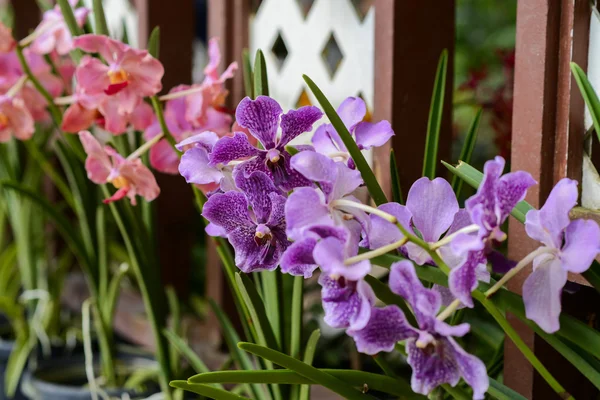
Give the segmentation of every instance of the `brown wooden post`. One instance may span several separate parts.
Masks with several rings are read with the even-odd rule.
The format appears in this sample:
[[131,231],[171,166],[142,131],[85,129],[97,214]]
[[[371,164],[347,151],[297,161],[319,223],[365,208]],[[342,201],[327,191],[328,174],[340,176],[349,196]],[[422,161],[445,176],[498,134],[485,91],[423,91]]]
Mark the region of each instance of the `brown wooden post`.
[[20,39],[28,35],[36,27],[40,20],[41,14],[40,10],[35,0],[11,0],[14,13],[14,26],[13,33],[16,38]]
[[[191,250],[194,237],[194,222],[197,218],[197,213],[194,208],[191,188],[181,177],[156,173],[157,180],[161,188],[161,195],[157,198],[158,212],[158,230],[157,235],[161,265],[163,284],[173,285],[181,296],[187,295],[191,266]],[[177,85],[191,83],[194,33],[194,0],[178,0],[176,6],[171,2],[160,0],[135,0],[139,16],[139,26],[138,30],[140,47],[146,47],[147,39],[155,26],[160,26],[160,52],[159,57],[165,68],[165,75],[163,79],[164,92]]]
[[[565,176],[581,181],[584,122],[584,105],[575,82],[571,75],[569,63],[573,60],[585,69],[587,64],[590,11],[590,2],[586,0],[528,0],[517,4],[516,60],[514,90],[512,154],[512,169],[529,171],[540,184],[530,189],[526,200],[536,207],[541,206],[555,183]],[[528,398],[553,398],[557,397],[508,338],[505,345],[504,379],[506,384]],[[580,375],[568,373],[569,364],[515,317],[509,314],[509,319],[520,335],[567,390],[576,397],[589,398],[589,389]],[[511,219],[509,226],[509,258],[519,260],[538,246],[534,241],[528,238],[521,223]],[[574,308],[589,309],[590,304],[575,296],[563,295],[563,311],[568,312]],[[518,294],[531,269],[524,271],[508,283],[509,288]]]
[[376,73],[375,88],[374,120],[386,119],[392,123],[395,133],[391,146],[379,148],[375,154],[375,169],[378,177],[389,195],[389,148],[394,147],[402,188],[405,195],[413,182],[421,176],[428,116],[438,60],[443,50],[448,49],[449,55],[445,97],[438,158],[449,160],[452,131],[453,53],[454,45],[455,19],[455,2],[451,0],[444,1],[426,0],[418,2],[404,1],[375,0],[375,69]]

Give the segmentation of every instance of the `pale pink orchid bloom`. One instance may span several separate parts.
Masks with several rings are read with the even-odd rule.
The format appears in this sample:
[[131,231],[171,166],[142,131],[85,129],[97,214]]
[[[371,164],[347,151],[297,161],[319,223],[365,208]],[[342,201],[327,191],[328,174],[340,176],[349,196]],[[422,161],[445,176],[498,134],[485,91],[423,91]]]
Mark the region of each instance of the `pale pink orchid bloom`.
[[12,51],[16,46],[16,42],[13,37],[11,28],[9,28],[0,22],[0,53],[8,53]]
[[[35,30],[31,35],[34,38],[30,46],[32,52],[42,55],[49,54],[55,52],[61,55],[67,55],[73,48],[73,38],[67,26],[59,6],[57,5],[52,9],[44,12],[42,20]],[[84,7],[80,7],[73,10],[78,26],[83,27],[90,10]],[[71,7],[76,7],[78,0],[69,0]]]
[[127,127],[131,124],[136,131],[145,131],[152,123],[154,119],[154,113],[152,107],[148,104],[142,101],[135,107],[132,113],[122,113],[118,106],[117,102],[113,101],[112,97],[102,94],[91,95],[86,93],[83,89],[78,87],[76,94],[72,96],[75,101],[66,109],[63,119],[62,130],[69,133],[75,133],[88,128],[95,123],[102,128],[116,135],[127,132]]
[[150,201],[154,200],[160,194],[160,189],[152,172],[143,164],[139,158],[129,159],[122,156],[114,149],[109,146],[102,146],[98,140],[88,131],[81,131],[79,134],[80,140],[87,155],[85,166],[89,179],[96,184],[100,184],[111,183],[117,190],[111,197],[104,200],[105,204],[122,199],[127,195],[132,205],[136,205],[136,194]]
[[33,117],[25,105],[23,99],[7,95],[0,95],[0,143],[8,142],[13,136],[20,140],[29,140],[33,135],[35,130]]
[[92,95],[103,93],[110,97],[113,104],[105,105],[106,113],[116,113],[122,115],[132,114],[144,97],[155,95],[163,88],[161,81],[164,71],[162,64],[145,50],[136,50],[120,42],[101,35],[87,34],[74,38],[74,46],[90,53],[99,53],[108,64],[90,56],[83,57],[75,73],[78,84],[88,93]]

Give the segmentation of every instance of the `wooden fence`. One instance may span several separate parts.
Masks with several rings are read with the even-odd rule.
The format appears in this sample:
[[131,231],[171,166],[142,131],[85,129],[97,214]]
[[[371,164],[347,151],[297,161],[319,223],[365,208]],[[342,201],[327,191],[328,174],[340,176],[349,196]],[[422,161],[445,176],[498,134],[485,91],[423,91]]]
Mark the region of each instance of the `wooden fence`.
[[[584,104],[570,72],[569,62],[576,61],[585,71],[588,59],[590,20],[594,5],[588,0],[520,0],[518,4],[512,150],[512,169],[529,171],[540,184],[529,192],[527,200],[536,207],[542,204],[554,183],[566,176],[581,181],[584,133],[587,127],[584,121]],[[452,129],[453,56],[455,21],[455,0],[396,1],[392,0],[326,0],[335,4],[350,3],[364,14],[374,13],[372,61],[364,56],[364,63],[371,62],[376,78],[371,82],[372,90],[367,96],[375,120],[386,119],[392,123],[396,134],[389,146],[376,151],[373,163],[378,176],[389,191],[389,148],[394,148],[404,191],[420,176],[430,98],[438,57],[443,49],[449,49],[448,76],[440,145],[440,158],[449,160]],[[165,90],[179,83],[190,83],[192,75],[192,43],[194,39],[194,0],[134,0],[138,19],[138,33],[141,47],[153,26],[161,26],[160,57],[167,72],[164,82]],[[160,250],[164,282],[173,284],[185,295],[191,266],[190,251],[194,238],[192,222],[195,211],[189,189],[179,177],[161,175],[158,179],[164,194],[158,198]],[[270,0],[208,0],[208,36],[220,36],[224,66],[233,61],[241,62],[241,51],[258,41],[250,37],[256,13]],[[528,398],[551,399],[554,395],[507,339],[505,346],[505,382]],[[514,318],[512,322],[541,359],[549,363],[549,368],[575,397],[591,399],[593,390],[581,376],[565,367],[566,363],[526,327]],[[598,309],[598,296],[582,289],[577,295],[565,295],[565,309],[575,315],[586,318]],[[211,250],[207,262],[208,295],[227,304],[226,290],[217,258]],[[35,0],[14,0],[18,36],[23,36],[35,25],[39,17],[35,12]],[[525,235],[523,225],[510,221],[509,256],[518,259],[531,251],[535,244]],[[238,74],[230,83],[229,107],[233,108],[243,96],[242,75]],[[297,3],[306,18],[318,18],[310,15],[323,0],[288,0]],[[512,290],[519,291],[526,273],[510,282]],[[268,56],[269,63],[275,62],[277,56]],[[285,26],[279,33],[285,41]]]

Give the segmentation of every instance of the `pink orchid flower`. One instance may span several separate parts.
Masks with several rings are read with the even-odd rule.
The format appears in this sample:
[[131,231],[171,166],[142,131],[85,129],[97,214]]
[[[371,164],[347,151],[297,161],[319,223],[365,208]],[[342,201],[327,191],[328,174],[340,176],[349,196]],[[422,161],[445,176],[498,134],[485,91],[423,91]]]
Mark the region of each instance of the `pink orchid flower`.
[[162,87],[161,81],[164,71],[162,64],[145,50],[136,50],[120,42],[101,35],[87,34],[74,38],[74,46],[90,53],[99,53],[108,64],[90,56],[83,57],[75,73],[78,85],[91,95],[106,94],[114,104],[106,105],[106,109],[113,110],[122,115],[133,113],[144,97],[151,96],[159,92]]
[[138,104],[131,113],[121,113],[116,102],[112,101],[111,97],[104,94],[90,95],[86,93],[84,89],[78,87],[76,94],[72,96],[75,101],[66,109],[63,119],[62,130],[69,133],[75,133],[88,128],[95,123],[102,128],[114,134],[121,134],[126,132],[128,126],[131,124],[136,131],[143,131],[151,125],[154,119],[154,115],[152,107],[143,101]]
[[100,184],[111,183],[117,190],[111,197],[104,200],[105,204],[122,199],[126,196],[129,198],[132,205],[136,205],[136,195],[143,196],[148,202],[153,200],[159,195],[160,190],[154,176],[150,170],[143,164],[139,158],[125,158],[119,154],[116,150],[109,146],[102,146],[98,140],[88,131],[81,131],[79,134],[80,140],[87,155],[85,166],[89,179],[96,184]]
[[[42,55],[49,54],[55,51],[60,55],[67,55],[73,48],[73,39],[58,4],[55,8],[47,11],[43,15],[43,19],[32,34],[35,38],[31,44],[30,49],[35,53]],[[84,7],[74,9],[75,18],[79,27],[83,27],[90,10]],[[71,7],[76,7],[78,0],[69,0]]]
[[0,143],[8,142],[11,138],[13,136],[20,140],[28,140],[33,136],[35,128],[33,119],[23,100],[21,98],[13,97],[9,95],[0,95]]
[[212,38],[209,42],[209,62],[204,70],[205,76],[204,81],[200,84],[192,85],[190,89],[198,88],[198,91],[186,97],[186,119],[196,127],[200,127],[204,130],[210,130],[219,133],[226,133],[231,125],[232,120],[230,115],[224,111],[224,105],[228,92],[224,86],[224,82],[228,79],[233,78],[234,74],[238,67],[236,62],[231,63],[221,75],[218,74],[218,70],[221,60],[221,55],[218,43],[218,39]]
[[0,53],[6,53],[10,52],[14,49],[16,45],[16,41],[14,39],[12,35],[12,30],[0,22]]

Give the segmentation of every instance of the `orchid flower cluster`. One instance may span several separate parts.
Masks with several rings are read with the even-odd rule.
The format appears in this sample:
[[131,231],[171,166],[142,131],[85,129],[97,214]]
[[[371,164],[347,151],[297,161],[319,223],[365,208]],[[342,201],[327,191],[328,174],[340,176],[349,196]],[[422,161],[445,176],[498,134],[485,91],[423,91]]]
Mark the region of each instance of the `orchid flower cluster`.
[[[237,124],[248,131],[262,146],[253,145],[243,131],[218,140],[215,132],[203,132],[182,142],[180,148],[185,150],[179,170],[190,184],[219,184],[218,188],[209,193],[202,214],[210,223],[206,231],[212,235],[226,237],[234,248],[236,267],[247,273],[280,267],[283,273],[310,278],[318,268],[325,320],[331,327],[344,329],[355,341],[359,351],[368,354],[391,351],[404,340],[409,364],[413,367],[412,389],[425,395],[444,382],[455,386],[461,377],[473,388],[473,398],[482,398],[488,387],[486,368],[478,358],[465,352],[453,338],[463,336],[470,330],[467,323],[451,326],[443,320],[459,307],[474,307],[471,293],[481,281],[490,282],[489,264],[492,270],[511,276],[533,261],[534,268],[523,288],[527,316],[549,333],[559,329],[560,295],[569,272],[581,272],[588,268],[600,250],[600,229],[595,222],[586,220],[569,221],[569,212],[577,200],[577,183],[567,179],[559,181],[542,209],[527,213],[527,233],[543,245],[517,265],[503,257],[494,247],[507,238],[500,228],[512,210],[535,182],[531,175],[521,171],[502,175],[505,163],[501,156],[486,163],[484,178],[476,194],[466,201],[466,208],[461,209],[450,184],[442,178],[420,178],[410,189],[405,205],[391,202],[373,208],[361,202],[356,194],[364,182],[339,135],[330,124],[319,125],[312,139],[312,145],[299,145],[292,150],[287,146],[296,136],[311,130],[322,114],[316,107],[308,106],[284,113],[278,103],[270,97],[259,96],[254,100],[245,97],[236,110]],[[336,110],[361,150],[383,145],[393,134],[390,124],[363,122],[367,107],[361,99],[350,97]],[[373,291],[365,279],[372,269],[370,258],[392,251],[408,259],[391,265],[389,288],[407,301],[416,317],[417,325],[411,326],[402,310],[396,305],[378,306]],[[450,267],[449,290],[439,287],[425,288],[417,277],[414,265],[436,265],[432,252]],[[358,255],[360,247],[372,250]],[[487,293],[493,295],[497,285]]]
[[[0,129],[0,142],[31,139],[35,122],[47,123],[49,106],[66,106],[60,127],[64,132],[77,133],[86,155],[85,167],[90,180],[97,184],[111,183],[117,191],[104,202],[117,201],[127,196],[134,206],[139,195],[149,202],[161,193],[153,173],[139,158],[148,151],[151,167],[163,173],[178,174],[207,194],[202,214],[208,221],[207,234],[228,239],[235,252],[235,265],[245,273],[276,270],[307,279],[318,273],[325,324],[343,330],[355,341],[358,351],[370,355],[402,349],[412,369],[411,389],[426,395],[441,384],[457,385],[461,378],[473,389],[473,398],[482,399],[490,384],[483,361],[465,351],[456,340],[469,332],[470,324],[452,325],[444,321],[460,307],[474,308],[472,293],[482,282],[493,285],[485,293],[489,298],[513,276],[532,263],[534,268],[522,287],[526,315],[548,334],[560,329],[561,294],[569,272],[580,273],[588,269],[600,251],[600,228],[593,220],[571,220],[569,216],[578,199],[577,182],[565,178],[555,186],[543,208],[526,213],[526,233],[541,246],[518,263],[508,260],[496,248],[508,238],[501,228],[512,211],[536,182],[529,173],[521,171],[502,174],[506,163],[501,156],[487,162],[478,192],[461,209],[451,185],[443,178],[421,178],[411,186],[405,204],[390,202],[374,207],[364,203],[363,176],[340,133],[329,122],[316,125],[324,115],[318,107],[308,106],[286,112],[269,96],[242,99],[233,114],[225,106],[225,82],[234,76],[238,64],[231,64],[219,75],[220,55],[217,40],[209,41],[209,61],[202,84],[177,86],[161,98],[163,65],[146,50],[138,50],[104,35],[88,34],[72,37],[58,8],[47,11],[37,30],[17,44],[8,29],[0,25]],[[364,100],[349,96],[336,111],[359,150],[383,146],[394,134],[389,121],[365,122],[367,110]],[[380,305],[368,281],[377,257],[391,252],[403,259],[390,266],[388,288],[407,303],[413,315],[407,315],[398,305]],[[116,138],[133,130],[143,132],[144,145],[125,156],[90,133],[99,128]],[[418,276],[420,266],[434,266],[448,272],[448,287],[424,287]],[[293,140],[314,130],[311,145],[292,145]],[[89,9],[77,8],[74,12],[79,27],[84,25]],[[67,56],[73,49],[84,54],[76,64]],[[156,110],[147,102],[150,98],[164,102],[164,109]],[[52,100],[52,105],[36,85],[40,85]],[[492,272],[504,276],[492,283]]]

